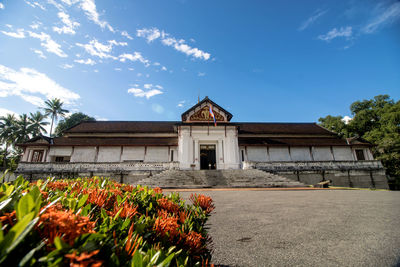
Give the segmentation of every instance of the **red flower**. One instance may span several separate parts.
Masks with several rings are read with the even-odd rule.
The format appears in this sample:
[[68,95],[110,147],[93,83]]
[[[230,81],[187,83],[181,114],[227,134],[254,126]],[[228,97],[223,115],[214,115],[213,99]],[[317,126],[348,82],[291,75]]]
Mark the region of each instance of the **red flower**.
[[75,251],[71,254],[67,254],[63,257],[70,259],[70,266],[73,267],[84,267],[89,266],[94,267],[98,267],[103,265],[103,261],[94,259],[92,259],[92,257],[98,254],[100,250],[95,250],[89,253],[87,252],[81,252],[79,256],[75,254],[78,253]]
[[160,198],[162,199],[158,199],[157,201],[159,205],[162,209],[166,210],[171,213],[178,213],[179,209],[179,206],[175,203],[174,202],[169,200],[166,198]]
[[211,197],[199,194],[200,195],[195,194],[191,194],[190,199],[195,206],[198,206],[204,211],[208,214],[212,212],[215,208],[213,201]]

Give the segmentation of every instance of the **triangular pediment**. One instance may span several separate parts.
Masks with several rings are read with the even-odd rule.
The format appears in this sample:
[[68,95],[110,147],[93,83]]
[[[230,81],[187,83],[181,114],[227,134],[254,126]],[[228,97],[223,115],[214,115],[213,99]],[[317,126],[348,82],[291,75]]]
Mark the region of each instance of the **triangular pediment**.
[[182,122],[212,122],[213,119],[210,113],[210,106],[217,122],[228,122],[232,119],[232,114],[227,111],[211,100],[207,96],[203,100],[198,103],[182,114]]

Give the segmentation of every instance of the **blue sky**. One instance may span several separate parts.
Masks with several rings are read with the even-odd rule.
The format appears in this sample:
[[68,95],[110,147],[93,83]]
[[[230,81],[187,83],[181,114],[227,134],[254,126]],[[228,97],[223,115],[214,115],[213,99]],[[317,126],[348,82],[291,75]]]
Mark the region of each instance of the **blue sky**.
[[313,122],[326,115],[350,115],[349,105],[356,100],[367,99],[379,94],[388,94],[397,101],[400,94],[400,1],[389,0],[375,1],[366,0],[342,1],[224,1],[158,0],[136,1],[127,0],[109,1],[79,0],[0,0],[0,116],[7,112],[26,113],[34,111],[48,98],[60,97],[71,112],[80,111],[103,120],[180,120],[180,114],[196,103],[198,97],[208,96],[233,114],[233,121]]

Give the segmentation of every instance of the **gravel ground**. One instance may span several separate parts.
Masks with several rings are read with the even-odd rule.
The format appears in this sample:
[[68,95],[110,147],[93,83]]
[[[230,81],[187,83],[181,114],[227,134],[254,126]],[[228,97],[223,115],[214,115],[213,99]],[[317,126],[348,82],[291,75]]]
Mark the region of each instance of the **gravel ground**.
[[[223,266],[380,266],[400,266],[400,192],[362,190],[358,191],[347,190],[291,191],[204,191],[198,190],[194,192],[210,195],[215,201],[216,209],[209,221],[210,233],[214,242],[213,263]],[[188,198],[192,192],[179,192],[184,198]]]

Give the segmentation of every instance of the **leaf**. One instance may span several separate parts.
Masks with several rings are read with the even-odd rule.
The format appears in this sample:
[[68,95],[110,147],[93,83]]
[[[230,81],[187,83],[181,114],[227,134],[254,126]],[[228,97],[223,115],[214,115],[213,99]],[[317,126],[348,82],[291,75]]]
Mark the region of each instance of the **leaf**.
[[56,248],[60,250],[66,248],[70,248],[69,244],[65,243],[61,238],[57,236],[57,237],[54,238],[54,244],[56,247]]
[[158,252],[154,254],[154,255],[151,259],[149,264],[152,266],[156,264],[161,254],[161,251],[158,251]]
[[0,182],[3,182],[4,178],[5,178],[9,171],[9,169],[7,169],[4,173],[0,179]]
[[139,251],[140,250],[137,250],[132,258],[131,263],[131,267],[141,267],[145,266],[142,264],[144,263],[143,256]]
[[157,267],[168,267],[175,256],[175,253],[172,253],[159,264],[158,263]]
[[33,198],[31,194],[27,193],[29,194],[26,194],[18,201],[17,205],[16,214],[18,221],[22,220],[23,218],[35,208],[35,203]]
[[85,194],[81,196],[78,203],[77,208],[78,209],[82,207],[86,202],[89,196],[88,194]]
[[30,212],[32,213],[27,214],[23,219],[15,224],[9,231],[2,242],[0,244],[1,259],[0,262],[4,260],[4,256],[5,256],[13,250],[24,238],[31,230],[37,222],[39,219],[39,217],[34,218],[34,212]]
[[0,211],[4,209],[12,200],[12,198],[9,198],[5,200],[0,203]]
[[34,248],[23,257],[21,261],[20,261],[18,266],[21,267],[25,265],[33,256],[35,252],[41,249],[45,244],[45,242],[41,242],[38,246]]

